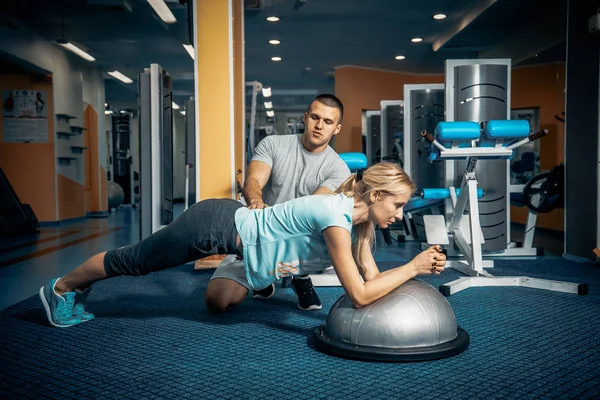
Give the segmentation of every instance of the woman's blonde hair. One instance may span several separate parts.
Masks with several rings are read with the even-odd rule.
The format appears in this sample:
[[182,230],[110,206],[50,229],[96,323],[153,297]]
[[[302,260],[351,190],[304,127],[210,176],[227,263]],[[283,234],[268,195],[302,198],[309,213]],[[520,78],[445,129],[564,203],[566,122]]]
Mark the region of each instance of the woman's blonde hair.
[[[342,183],[335,193],[342,193],[347,196],[362,200],[365,204],[370,204],[370,194],[375,193],[380,196],[399,195],[406,194],[410,196],[415,192],[416,187],[410,178],[398,164],[386,162],[382,162],[373,165],[361,173],[353,174]],[[356,232],[356,243],[352,247],[353,256],[360,269],[364,271],[364,264],[361,256],[364,250],[372,250],[375,242],[375,234],[374,225],[371,221],[367,221],[355,226]]]

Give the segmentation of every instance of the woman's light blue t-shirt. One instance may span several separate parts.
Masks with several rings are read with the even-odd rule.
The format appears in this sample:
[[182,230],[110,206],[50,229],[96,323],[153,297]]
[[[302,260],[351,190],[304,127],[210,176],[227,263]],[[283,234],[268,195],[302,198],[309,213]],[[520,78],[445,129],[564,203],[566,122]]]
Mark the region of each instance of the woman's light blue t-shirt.
[[277,280],[290,275],[303,275],[303,265],[322,263],[324,269],[332,265],[326,244],[321,232],[327,227],[336,226],[344,228],[352,234],[352,215],[354,199],[343,194],[336,195],[314,195],[299,198],[259,210],[251,210],[245,207],[238,209],[235,214],[235,223],[243,245],[244,264],[248,281],[253,288],[262,289]]

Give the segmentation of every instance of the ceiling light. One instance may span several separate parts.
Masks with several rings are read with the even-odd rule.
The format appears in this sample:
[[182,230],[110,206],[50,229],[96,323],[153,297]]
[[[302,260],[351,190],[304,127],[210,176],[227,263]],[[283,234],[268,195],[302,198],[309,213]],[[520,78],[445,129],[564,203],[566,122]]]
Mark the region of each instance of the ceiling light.
[[109,115],[114,113],[113,112],[112,110],[105,110],[105,115]]
[[131,79],[118,71],[115,70],[115,71],[108,72],[108,74],[121,81],[127,84],[129,84],[133,82]]
[[269,87],[263,87],[262,90],[262,96],[266,98],[271,97],[271,88]]
[[279,18],[275,16],[270,16],[265,19],[270,22],[275,22],[279,21]]
[[179,112],[181,113],[181,114],[185,116],[186,115],[186,111],[184,110],[183,110]]
[[106,107],[108,107],[108,103],[105,102],[104,105]]
[[175,110],[181,109],[179,108],[181,107],[174,102],[172,102],[172,108]]
[[194,49],[193,45],[189,44],[183,44],[183,46],[188,53],[191,58],[194,59]]
[[414,38],[413,39],[412,37],[411,42],[416,43],[422,42],[423,40],[422,38],[416,37]]
[[436,14],[432,17],[437,20],[442,20],[446,18],[447,16],[447,15],[440,13],[438,14]]
[[281,42],[279,40],[273,39],[271,40],[269,40],[269,44],[274,45],[279,45]]
[[67,41],[63,39],[61,39],[56,42],[65,48],[76,54],[82,58],[90,62],[95,61],[95,58],[93,57],[89,54],[78,47]]
[[272,110],[270,110],[266,112],[267,116],[270,117],[274,117],[274,111]]
[[311,71],[311,67],[305,67],[306,72],[307,71]]
[[272,109],[272,102],[270,101],[268,102],[264,102],[265,108],[268,109]]
[[403,60],[407,57],[400,55],[399,55],[394,58],[397,60]]
[[169,8],[166,4],[164,0],[147,0],[154,10],[162,20],[166,23],[171,24],[177,22],[175,17]]
[[276,61],[277,62],[282,60],[282,58],[277,56],[271,58],[272,61]]

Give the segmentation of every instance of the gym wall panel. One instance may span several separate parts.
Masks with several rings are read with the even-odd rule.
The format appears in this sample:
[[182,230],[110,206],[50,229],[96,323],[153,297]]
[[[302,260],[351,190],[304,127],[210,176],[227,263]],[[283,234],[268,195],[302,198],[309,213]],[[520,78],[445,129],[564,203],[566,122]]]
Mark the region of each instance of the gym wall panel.
[[[233,35],[234,56],[234,112],[235,118],[234,122],[235,168],[237,180],[242,184],[244,180],[245,168],[245,96],[245,78],[244,41],[243,0],[233,0],[234,36]],[[242,175],[237,175],[238,170],[242,170]],[[241,197],[237,194],[236,199]]]
[[[528,67],[512,68],[511,108],[527,108],[540,107],[540,129],[549,129],[549,135],[540,140],[540,170],[549,170],[564,161],[565,124],[554,117],[556,116],[563,117],[562,113],[565,109],[565,77],[566,65],[562,62]],[[564,231],[564,209],[557,209],[549,213],[538,214],[537,227]],[[511,220],[515,222],[526,223],[527,215],[527,208],[511,207]]]
[[106,174],[102,175],[99,157],[99,133],[98,114],[92,106],[88,105],[84,112],[85,127],[89,129],[85,133],[88,139],[85,146],[89,148],[85,150],[86,176],[86,213],[107,211],[107,208],[102,208],[101,187],[101,179],[106,180]]
[[233,138],[234,120],[233,82],[232,25],[232,0],[225,1],[202,1],[196,2],[195,14],[196,28],[195,56],[196,68],[195,80],[197,97],[196,104],[198,113],[197,123],[199,158],[199,200],[210,198],[232,198],[232,185],[234,177],[234,142]]
[[4,90],[13,90],[18,89],[46,91],[47,116],[48,143],[4,143],[2,113],[0,113],[0,166],[4,171],[22,203],[29,204],[40,222],[56,221],[55,181],[54,134],[54,111],[52,91],[52,83],[32,83],[32,76],[28,74],[21,75],[0,75],[0,93]]
[[362,110],[377,110],[381,108],[380,101],[385,100],[403,100],[404,84],[433,83],[444,83],[444,75],[418,75],[408,74],[350,66],[337,67],[334,74],[335,82],[335,94],[342,102],[344,106],[344,118],[341,131],[335,138],[335,148],[337,152],[360,152],[362,148]]
[[108,202],[107,183],[108,185],[107,173],[105,169],[101,166],[100,169],[100,210],[103,211],[108,211]]
[[85,215],[85,202],[80,200],[85,198],[85,186],[61,174],[57,174],[57,186],[59,201],[58,214],[59,212],[58,220],[62,221],[70,219],[84,217]]

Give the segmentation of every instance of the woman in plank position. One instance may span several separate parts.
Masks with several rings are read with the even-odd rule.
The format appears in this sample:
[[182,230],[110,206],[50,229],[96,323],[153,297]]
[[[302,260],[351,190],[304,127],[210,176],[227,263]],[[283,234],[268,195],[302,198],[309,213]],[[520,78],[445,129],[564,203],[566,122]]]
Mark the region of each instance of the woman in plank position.
[[346,293],[356,308],[364,307],[376,301],[407,281],[419,275],[438,274],[444,270],[446,258],[439,246],[432,246],[404,265],[382,272],[377,269],[372,253],[375,235],[374,224],[384,228],[403,217],[403,208],[416,188],[407,175],[398,165],[391,163],[378,163],[349,177],[333,195],[314,195],[299,198],[267,208],[250,210],[237,201],[230,199],[208,199],[194,204],[172,223],[136,244],[96,254],[62,278],[54,278],[38,292],[52,326],[67,327],[95,318],[85,310],[85,302],[92,285],[97,281],[122,275],[137,276],[174,267],[215,254],[236,254],[244,259],[244,271],[220,274],[219,279],[229,279],[231,290],[217,292],[207,289],[207,304],[210,311],[222,311],[243,301],[251,287],[261,289],[284,277],[297,274],[305,274],[308,267],[321,263],[320,270],[332,265]]

